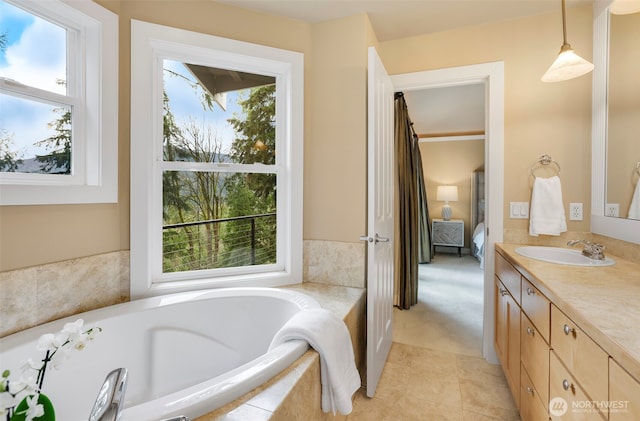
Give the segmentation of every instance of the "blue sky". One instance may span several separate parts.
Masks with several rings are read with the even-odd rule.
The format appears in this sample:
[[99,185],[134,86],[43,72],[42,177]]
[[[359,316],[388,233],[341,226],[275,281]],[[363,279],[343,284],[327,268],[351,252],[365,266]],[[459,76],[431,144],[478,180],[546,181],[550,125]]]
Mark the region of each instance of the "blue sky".
[[[169,105],[178,125],[184,125],[192,118],[211,126],[215,137],[222,143],[222,152],[227,153],[235,137],[233,128],[227,123],[227,119],[231,118],[236,114],[241,114],[241,107],[237,105],[238,92],[228,92],[226,100],[226,111],[216,104],[212,110],[204,110],[198,95],[185,79],[179,77],[171,76],[165,71],[164,88],[169,98]],[[182,63],[165,60],[164,67],[187,78],[193,82],[195,79]]]
[[[65,87],[56,84],[56,79],[66,79],[65,30],[59,27],[0,0],[0,33],[6,34],[8,43],[6,50],[0,52],[0,77],[15,80],[23,84],[59,93],[65,94]],[[0,95],[0,128],[13,135],[13,146],[21,152],[20,158],[28,159],[37,154],[44,154],[45,150],[32,147],[33,143],[51,136],[52,132],[46,125],[59,117],[52,110],[54,106],[41,104],[7,95]],[[233,130],[225,120],[242,111],[237,104],[237,92],[228,93],[226,112],[216,105],[212,111],[204,111],[196,94],[185,80],[174,77],[165,78],[166,82],[165,88],[170,98],[170,105],[178,124],[182,125],[192,118],[199,122],[212,126],[214,135],[223,143],[222,151],[227,153],[234,138]],[[173,70],[193,80],[191,75],[182,64],[175,62],[167,62]]]

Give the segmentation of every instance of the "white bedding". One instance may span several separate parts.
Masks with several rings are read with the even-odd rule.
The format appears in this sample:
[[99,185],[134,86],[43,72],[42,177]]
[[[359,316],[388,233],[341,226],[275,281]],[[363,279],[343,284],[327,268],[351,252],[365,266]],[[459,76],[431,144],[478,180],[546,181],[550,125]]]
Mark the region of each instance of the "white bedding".
[[484,223],[482,222],[475,227],[472,237],[474,239],[472,240],[474,245],[473,250],[473,255],[479,259],[480,263],[480,267],[484,269],[484,250],[485,234],[484,236],[485,230]]

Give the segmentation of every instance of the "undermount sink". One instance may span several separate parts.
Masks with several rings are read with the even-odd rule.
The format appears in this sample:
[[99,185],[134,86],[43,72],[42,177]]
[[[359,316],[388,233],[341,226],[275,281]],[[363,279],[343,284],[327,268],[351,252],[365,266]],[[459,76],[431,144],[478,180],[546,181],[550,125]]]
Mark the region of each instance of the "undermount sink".
[[610,266],[615,264],[614,260],[608,257],[603,260],[598,260],[592,259],[582,254],[580,250],[556,247],[530,246],[525,246],[514,249],[516,253],[525,257],[537,260],[564,265],[593,267],[596,266]]

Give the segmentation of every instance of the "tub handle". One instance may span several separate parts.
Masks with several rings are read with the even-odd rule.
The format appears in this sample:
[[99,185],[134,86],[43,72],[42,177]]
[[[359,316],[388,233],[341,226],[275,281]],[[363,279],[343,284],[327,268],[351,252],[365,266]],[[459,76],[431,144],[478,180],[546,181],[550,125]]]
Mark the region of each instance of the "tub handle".
[[112,371],[107,375],[99,392],[89,417],[89,421],[116,421],[123,406],[127,383],[127,368],[119,368]]

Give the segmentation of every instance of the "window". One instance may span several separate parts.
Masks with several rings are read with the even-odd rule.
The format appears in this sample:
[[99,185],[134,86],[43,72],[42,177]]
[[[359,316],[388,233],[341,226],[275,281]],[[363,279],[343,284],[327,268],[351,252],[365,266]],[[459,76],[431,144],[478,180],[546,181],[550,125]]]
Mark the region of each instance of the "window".
[[303,63],[302,54],[132,20],[131,213],[131,292],[132,298],[218,286],[270,286],[302,282],[302,85]]
[[69,2],[54,0],[45,2],[30,0],[0,0],[0,205],[117,202],[117,70],[118,64],[117,35],[118,16],[88,0]]

